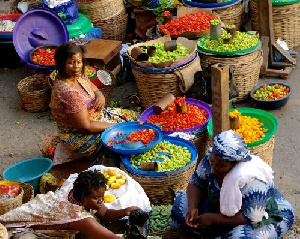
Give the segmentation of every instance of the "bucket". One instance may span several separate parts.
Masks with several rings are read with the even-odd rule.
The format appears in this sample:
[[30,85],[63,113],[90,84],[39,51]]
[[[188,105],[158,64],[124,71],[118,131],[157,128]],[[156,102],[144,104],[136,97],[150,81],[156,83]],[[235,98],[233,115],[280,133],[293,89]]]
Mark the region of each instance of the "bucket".
[[52,163],[51,159],[45,158],[35,158],[31,159],[28,159],[13,165],[6,169],[3,173],[5,179],[23,183],[27,183],[31,184],[35,192],[39,192],[40,177],[41,179],[42,175],[50,171],[51,167],[52,167]]

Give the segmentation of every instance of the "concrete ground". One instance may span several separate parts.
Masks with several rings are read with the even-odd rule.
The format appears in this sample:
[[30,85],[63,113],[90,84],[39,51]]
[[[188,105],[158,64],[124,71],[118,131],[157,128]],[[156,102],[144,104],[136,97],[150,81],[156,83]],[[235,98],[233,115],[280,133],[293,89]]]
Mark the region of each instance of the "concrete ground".
[[[17,90],[17,83],[26,76],[25,68],[9,69],[0,68],[0,143],[0,173],[9,166],[28,158],[41,157],[42,155],[37,145],[45,135],[56,132],[56,126],[49,111],[41,113],[29,113],[21,110],[21,102]],[[289,200],[293,205],[295,212],[297,225],[300,221],[300,189],[299,185],[300,179],[299,161],[300,149],[299,145],[300,125],[300,84],[298,83],[300,72],[299,63],[293,71],[289,79],[285,80],[272,78],[268,79],[260,79],[260,83],[267,81],[273,81],[286,82],[292,86],[293,92],[287,104],[283,107],[279,109],[270,111],[278,120],[278,129],[276,133],[274,154],[273,161],[273,167],[275,174],[275,185]],[[126,102],[126,96],[137,91],[135,82],[130,81],[114,88],[112,99]],[[251,106],[250,101],[239,106]]]

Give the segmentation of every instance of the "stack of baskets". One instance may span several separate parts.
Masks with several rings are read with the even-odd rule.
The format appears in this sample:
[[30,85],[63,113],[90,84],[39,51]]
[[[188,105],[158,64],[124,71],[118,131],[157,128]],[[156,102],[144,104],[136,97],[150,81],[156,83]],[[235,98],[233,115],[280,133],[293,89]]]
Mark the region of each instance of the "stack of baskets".
[[228,65],[233,68],[233,79],[231,79],[235,82],[239,95],[235,99],[235,101],[243,101],[248,99],[251,91],[257,84],[259,76],[261,64],[263,59],[262,56],[262,51],[260,47],[259,49],[251,53],[241,56],[230,57],[226,57],[214,55],[207,55],[203,53],[200,53],[201,65],[203,68],[207,68],[212,64],[220,63]]
[[17,86],[18,92],[22,102],[22,108],[27,111],[30,112],[41,112],[46,111],[49,107],[49,105],[51,90],[49,83],[49,77],[44,75],[39,74],[41,75],[35,75],[29,76],[23,79],[19,82]]
[[79,12],[85,14],[93,24],[93,26],[97,28],[101,28],[103,32],[102,34],[102,38],[105,39],[118,40],[122,41],[125,39],[127,27],[128,19],[128,15],[125,8],[123,0],[94,0],[87,1],[83,0],[79,0],[78,3]]
[[[279,38],[287,42],[289,48],[291,49],[295,47],[300,45],[300,27],[299,29],[300,21],[300,2],[293,1],[293,4],[289,3],[289,1],[285,1],[286,5],[272,5],[273,26],[275,39]],[[250,4],[251,24],[254,31],[259,31],[259,22],[258,5],[257,0],[251,0]]]

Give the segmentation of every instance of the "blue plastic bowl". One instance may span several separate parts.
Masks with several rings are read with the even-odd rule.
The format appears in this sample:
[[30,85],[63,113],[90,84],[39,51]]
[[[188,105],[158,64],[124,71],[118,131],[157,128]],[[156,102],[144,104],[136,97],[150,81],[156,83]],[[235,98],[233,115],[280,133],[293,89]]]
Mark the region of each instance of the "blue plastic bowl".
[[52,160],[47,158],[35,158],[31,159],[28,159],[13,165],[6,169],[3,173],[5,179],[14,181],[19,182],[27,183],[31,184],[34,189],[35,193],[39,191],[40,178],[41,178],[43,174],[49,172],[52,166]]
[[[277,109],[285,105],[287,102],[292,92],[292,88],[288,85],[284,83],[280,82],[267,82],[267,83],[260,85],[252,89],[251,93],[250,94],[252,100],[253,100],[255,107],[262,109]],[[254,97],[255,92],[260,88],[267,84],[270,85],[278,84],[283,85],[289,88],[290,90],[290,91],[286,96],[276,100],[260,100]]]

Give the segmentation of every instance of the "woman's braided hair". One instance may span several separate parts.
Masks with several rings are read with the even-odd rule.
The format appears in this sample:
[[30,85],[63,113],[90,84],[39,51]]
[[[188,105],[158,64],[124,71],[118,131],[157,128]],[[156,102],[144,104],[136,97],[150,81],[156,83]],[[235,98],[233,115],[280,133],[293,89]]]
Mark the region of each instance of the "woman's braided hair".
[[95,170],[93,171],[85,171],[80,173],[74,183],[73,188],[73,197],[77,200],[81,201],[83,198],[91,194],[92,191],[101,188],[105,188],[106,186],[107,180],[102,173],[100,173]]

